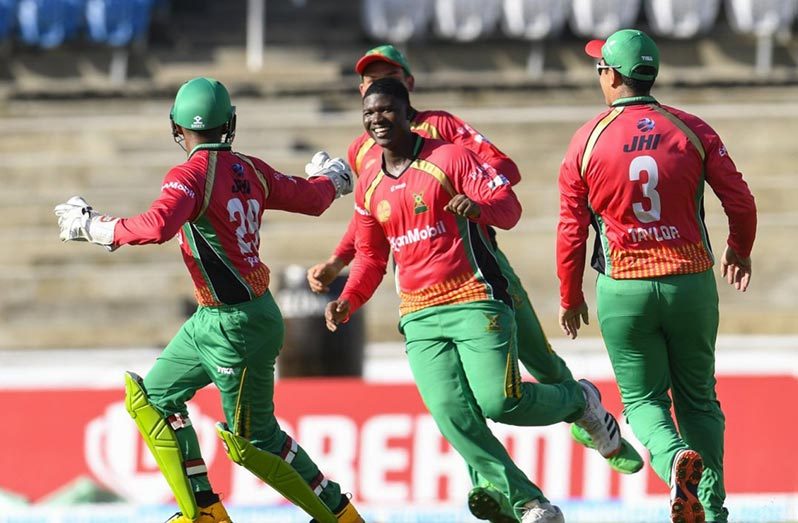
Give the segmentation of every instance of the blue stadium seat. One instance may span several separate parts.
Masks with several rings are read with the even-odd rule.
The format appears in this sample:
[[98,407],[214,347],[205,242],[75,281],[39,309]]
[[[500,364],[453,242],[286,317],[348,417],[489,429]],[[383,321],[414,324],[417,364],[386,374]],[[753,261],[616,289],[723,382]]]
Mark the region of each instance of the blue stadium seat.
[[427,32],[429,23],[432,16],[433,4],[428,0],[363,0],[362,7],[362,23],[367,34],[377,40],[398,43],[425,36]]
[[640,11],[641,0],[571,0],[572,7],[570,15],[570,26],[574,33],[582,37],[605,38],[617,30],[634,26]]
[[652,31],[656,35],[685,39],[691,38],[706,33],[713,27],[720,8],[720,0],[702,0],[698,3],[694,0],[645,0],[644,9]]
[[20,38],[27,44],[47,48],[56,47],[76,35],[83,25],[83,18],[84,0],[19,0],[17,8],[17,16]]
[[102,43],[117,47],[125,46],[146,34],[149,26],[151,9],[153,4],[153,0],[87,0],[86,7],[86,18],[89,38],[93,41]]
[[570,9],[570,2],[551,2],[539,0],[503,0],[501,30],[506,36],[536,41],[553,37],[559,35],[565,25]]
[[436,34],[444,38],[460,41],[472,41],[490,34],[494,31],[501,13],[501,0],[435,0],[434,17],[434,29]]
[[5,39],[10,33],[13,27],[16,16],[16,0],[0,0],[0,41]]

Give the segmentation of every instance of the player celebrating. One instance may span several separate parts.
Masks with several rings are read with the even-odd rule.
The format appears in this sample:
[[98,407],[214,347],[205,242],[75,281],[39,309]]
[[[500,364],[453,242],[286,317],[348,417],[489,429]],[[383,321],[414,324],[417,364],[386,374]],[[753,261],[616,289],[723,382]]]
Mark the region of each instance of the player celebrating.
[[56,207],[62,240],[90,241],[113,250],[123,245],[162,243],[177,235],[185,264],[193,279],[199,307],[170,342],[143,380],[131,372],[126,375],[126,405],[168,482],[181,510],[168,522],[230,523],[230,518],[210,484],[196,435],[185,405],[197,390],[213,382],[219,390],[227,423],[216,426],[231,459],[254,473],[322,523],[342,522],[355,523],[363,521],[336,483],[326,479],[303,449],[280,429],[273,411],[274,364],[283,340],[282,316],[269,290],[269,270],[259,257],[261,217],[266,208],[319,216],[335,198],[352,190],[352,177],[343,161],[330,160],[309,180],[282,175],[260,159],[231,151],[237,119],[226,88],[212,78],[195,78],[184,84],[177,93],[171,113],[173,137],[188,153],[188,160],[167,172],[160,195],[145,213],[129,218],[115,218],[97,213],[81,198],[75,197]]
[[384,275],[389,255],[393,254],[400,298],[400,329],[406,337],[406,351],[419,392],[445,438],[477,473],[509,498],[515,513],[525,523],[563,521],[562,514],[514,464],[504,448],[489,430],[485,418],[516,425],[546,425],[565,420],[575,421],[585,427],[602,452],[610,453],[621,444],[615,420],[605,411],[593,384],[568,380],[559,384],[522,383],[518,368],[512,302],[486,230],[486,224],[508,229],[520,219],[521,207],[507,179],[462,146],[425,138],[411,131],[409,94],[403,83],[390,77],[374,81],[363,95],[363,125],[382,152],[380,159],[361,172],[356,189],[357,256],[342,295],[327,305],[325,315],[328,328],[332,330],[371,297]]
[[[718,294],[711,268],[714,262],[703,220],[704,180],[721,200],[731,230],[721,262],[721,275],[738,290],[745,291],[752,276],[750,254],[755,237],[756,211],[753,197],[716,132],[698,117],[660,103],[649,94],[660,67],[657,45],[643,32],[629,29],[615,32],[605,41],[590,41],[585,52],[596,59],[600,85],[609,109],[582,126],[572,139],[560,171],[560,216],[557,239],[557,257],[561,294],[560,324],[565,334],[575,338],[582,321],[588,322],[588,310],[581,290],[589,223],[598,233],[591,265],[598,271],[597,304],[600,326],[632,430],[651,453],[653,470],[671,486],[671,517],[673,522],[727,522],[723,476],[723,439],[725,420],[715,393],[715,343],[718,326]],[[670,388],[679,431],[670,415]]]
[[[494,251],[494,255],[502,274],[508,283],[508,291],[513,301],[518,343],[518,355],[525,368],[541,383],[560,383],[574,379],[565,362],[552,350],[526,292],[506,257],[497,245],[495,230],[490,226],[486,226]],[[456,116],[441,110],[418,111],[411,106],[409,110],[411,131],[422,136],[461,145],[475,153],[482,162],[492,167],[515,185],[522,179],[517,165],[482,134]],[[362,96],[374,80],[390,77],[401,81],[409,91],[413,90],[415,79],[405,56],[392,45],[381,45],[366,52],[354,66],[361,79],[359,90]],[[353,260],[355,253],[355,220],[354,215],[346,232],[329,259],[310,268],[307,274],[309,285],[314,292],[327,292],[329,283]],[[469,496],[469,506],[476,516],[502,523],[498,514],[507,503],[471,471],[474,487]],[[357,176],[381,161],[382,151],[365,131],[348,146],[348,161]],[[629,474],[639,471],[644,463],[637,451],[623,438],[621,449],[608,458],[608,463],[618,472]],[[585,445],[593,447],[589,435],[574,423],[570,428],[576,440]],[[307,171],[311,173],[316,166],[310,165]]]

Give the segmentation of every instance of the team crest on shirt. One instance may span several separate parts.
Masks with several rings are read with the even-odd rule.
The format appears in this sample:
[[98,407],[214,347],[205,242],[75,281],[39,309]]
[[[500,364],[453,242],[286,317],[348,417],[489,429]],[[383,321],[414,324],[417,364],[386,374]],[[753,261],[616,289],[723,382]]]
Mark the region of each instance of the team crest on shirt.
[[499,319],[500,315],[498,314],[490,314],[484,313],[487,321],[486,331],[491,332],[496,332],[501,330],[501,327],[499,323]]
[[413,192],[414,208],[414,213],[419,214],[427,211],[429,206],[424,202],[423,197],[423,192],[414,193]]
[[377,208],[377,218],[379,222],[384,223],[388,221],[390,217],[391,211],[391,206],[387,200],[383,200],[378,203]]

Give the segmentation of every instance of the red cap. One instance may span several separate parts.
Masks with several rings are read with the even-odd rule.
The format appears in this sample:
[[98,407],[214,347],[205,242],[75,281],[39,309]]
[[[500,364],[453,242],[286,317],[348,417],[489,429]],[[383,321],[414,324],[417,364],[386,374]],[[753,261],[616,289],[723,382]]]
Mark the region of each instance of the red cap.
[[585,49],[586,54],[594,58],[600,59],[603,57],[602,52],[602,48],[606,41],[604,40],[592,40],[586,44]]

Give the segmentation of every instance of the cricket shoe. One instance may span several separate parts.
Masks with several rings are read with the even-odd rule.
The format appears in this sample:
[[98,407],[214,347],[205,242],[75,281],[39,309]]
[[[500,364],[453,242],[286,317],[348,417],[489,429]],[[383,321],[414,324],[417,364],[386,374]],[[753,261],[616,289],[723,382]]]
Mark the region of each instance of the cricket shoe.
[[165,522],[168,523],[232,523],[230,518],[221,502],[219,501],[207,507],[200,507],[198,513],[198,517],[193,520],[185,516],[180,512],[177,513]]
[[619,427],[617,421],[602,405],[600,392],[590,381],[582,379],[578,381],[582,388],[586,403],[583,415],[575,423],[584,429],[590,437],[595,447],[604,458],[609,458],[618,454],[622,447]]
[[705,510],[698,498],[697,492],[698,486],[701,480],[704,466],[702,458],[696,451],[686,449],[678,451],[674,459],[671,474],[671,523],[705,523]]
[[518,519],[516,518],[507,498],[500,492],[493,488],[485,486],[474,487],[469,493],[468,498],[468,506],[471,513],[475,518],[482,520],[487,520],[491,523],[518,523]]
[[[625,439],[621,437],[621,449],[617,454],[607,459],[608,463],[613,470],[623,474],[633,474],[641,470],[644,465],[644,460],[633,446]],[[573,439],[582,445],[591,449],[595,449],[592,439],[585,429],[575,424],[571,424],[571,435]]]
[[537,500],[533,500],[525,504],[521,523],[564,523],[564,516],[560,509],[556,506],[548,502],[544,502]]
[[[342,495],[342,501],[334,512],[334,514],[337,519],[338,523],[365,523],[365,522],[352,503],[351,503],[346,495]],[[313,519],[310,523],[318,523],[317,519]]]

